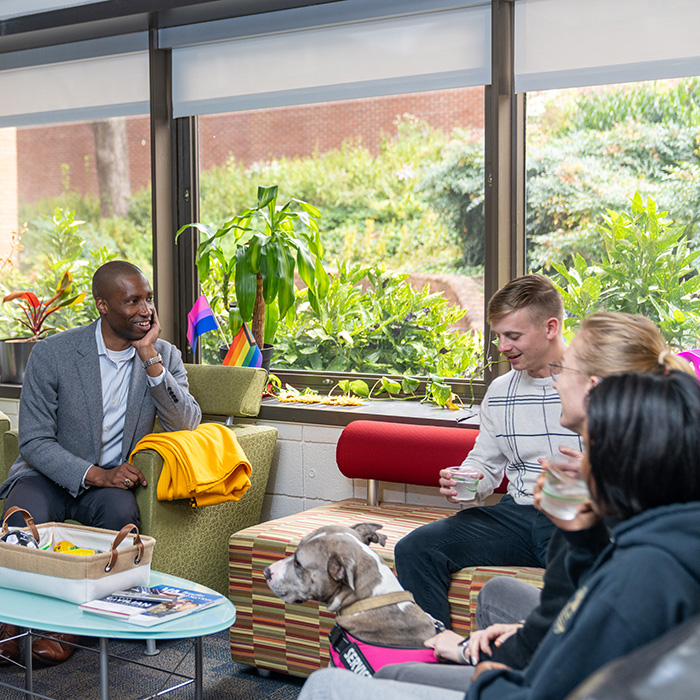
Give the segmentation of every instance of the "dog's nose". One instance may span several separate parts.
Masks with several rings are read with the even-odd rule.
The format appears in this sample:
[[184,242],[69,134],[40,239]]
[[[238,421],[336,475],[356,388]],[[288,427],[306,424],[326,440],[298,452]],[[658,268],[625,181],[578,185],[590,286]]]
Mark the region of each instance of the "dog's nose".
[[267,581],[270,581],[272,577],[272,571],[271,571],[269,566],[267,566],[263,571],[264,576]]

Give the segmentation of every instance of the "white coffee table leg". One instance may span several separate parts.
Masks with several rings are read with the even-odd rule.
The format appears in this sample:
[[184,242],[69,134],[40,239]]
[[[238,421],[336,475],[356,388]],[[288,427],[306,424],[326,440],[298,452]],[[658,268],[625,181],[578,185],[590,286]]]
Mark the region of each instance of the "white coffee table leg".
[[99,638],[100,662],[100,696],[101,700],[108,700],[108,638]]

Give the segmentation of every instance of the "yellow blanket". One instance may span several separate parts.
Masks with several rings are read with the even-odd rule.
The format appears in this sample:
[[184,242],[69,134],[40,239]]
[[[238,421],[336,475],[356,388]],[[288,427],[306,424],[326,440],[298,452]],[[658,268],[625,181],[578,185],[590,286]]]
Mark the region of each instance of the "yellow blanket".
[[193,506],[212,505],[231,500],[238,500],[250,487],[250,476],[252,469],[232,430],[218,423],[203,423],[196,430],[155,433],[146,436],[137,443],[129,459],[131,464],[135,452],[145,449],[154,449],[164,458],[164,464],[157,486],[157,498],[162,501],[189,498]]

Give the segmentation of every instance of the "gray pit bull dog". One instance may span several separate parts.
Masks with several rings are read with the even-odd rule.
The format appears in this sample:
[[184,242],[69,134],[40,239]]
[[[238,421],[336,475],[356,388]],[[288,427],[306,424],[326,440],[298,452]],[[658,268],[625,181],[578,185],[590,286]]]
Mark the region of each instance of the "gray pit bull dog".
[[[338,613],[336,622],[351,634],[373,644],[421,646],[425,640],[436,634],[436,621],[410,600],[391,570],[378,554],[368,546],[370,542],[385,544],[386,536],[377,532],[383,526],[372,523],[360,523],[350,527],[338,525],[323,526],[303,538],[294,554],[265,568],[264,575],[271,590],[285,602],[300,603],[311,600],[325,604],[329,611]],[[402,602],[387,602],[376,608],[370,599],[391,594],[401,597],[406,596]]]

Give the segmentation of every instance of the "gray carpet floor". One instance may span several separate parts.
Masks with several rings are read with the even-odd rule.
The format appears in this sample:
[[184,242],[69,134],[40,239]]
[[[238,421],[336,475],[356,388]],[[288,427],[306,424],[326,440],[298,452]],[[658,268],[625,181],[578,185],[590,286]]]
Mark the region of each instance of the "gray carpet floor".
[[[203,638],[203,695],[206,700],[296,700],[304,680],[282,674],[273,674],[267,678],[260,677],[254,669],[233,662],[230,655],[228,630]],[[56,667],[35,667],[33,692],[60,700],[100,700],[99,654],[81,648],[66,662]],[[153,697],[165,687],[173,686],[178,682],[164,673],[118,659],[111,659],[109,665],[109,698],[116,700],[131,700],[137,698]],[[194,671],[194,648],[191,640],[171,640],[158,642],[159,655],[146,657],[144,643],[119,640],[109,642],[109,653],[162,669],[172,669],[179,664],[178,672],[192,677]],[[0,682],[24,686],[24,670],[3,664],[0,668]],[[163,697],[177,700],[194,697],[194,686],[190,685],[174,690]],[[0,686],[0,700],[14,700],[25,697],[23,693]],[[85,639],[85,647],[98,651],[96,640]],[[180,660],[189,651],[184,660]]]

